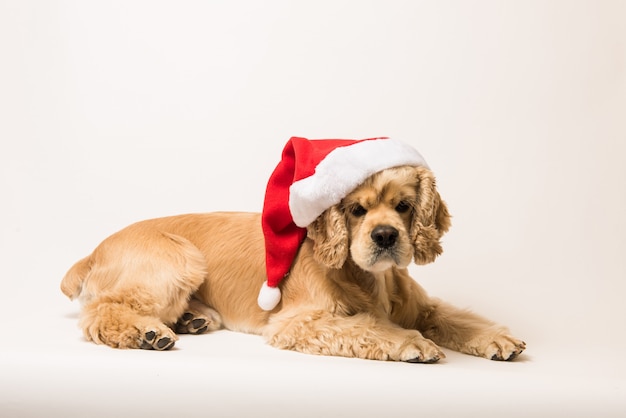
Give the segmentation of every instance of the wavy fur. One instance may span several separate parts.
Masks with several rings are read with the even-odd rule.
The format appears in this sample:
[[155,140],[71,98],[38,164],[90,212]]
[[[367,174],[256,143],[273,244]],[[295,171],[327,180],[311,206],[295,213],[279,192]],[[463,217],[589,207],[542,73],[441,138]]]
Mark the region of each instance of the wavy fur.
[[[103,241],[91,255],[77,262],[62,279],[61,290],[70,298],[79,298],[83,304],[80,325],[86,338],[97,343],[122,348],[167,349],[173,346],[179,333],[199,334],[223,327],[233,330],[259,334],[275,347],[315,354],[413,362],[435,362],[445,356],[438,345],[491,359],[508,360],[522,352],[526,344],[508,335],[506,329],[470,312],[455,308],[429,296],[409,275],[406,268],[413,258],[417,264],[431,263],[442,250],[440,240],[450,225],[447,208],[436,189],[433,174],[427,168],[399,167],[382,171],[370,177],[339,204],[327,210],[313,222],[293,264],[288,278],[281,283],[283,298],[272,312],[261,311],[256,302],[258,291],[265,279],[264,243],[260,214],[234,213],[191,214],[143,221],[128,227]],[[387,235],[376,237],[382,226]]]

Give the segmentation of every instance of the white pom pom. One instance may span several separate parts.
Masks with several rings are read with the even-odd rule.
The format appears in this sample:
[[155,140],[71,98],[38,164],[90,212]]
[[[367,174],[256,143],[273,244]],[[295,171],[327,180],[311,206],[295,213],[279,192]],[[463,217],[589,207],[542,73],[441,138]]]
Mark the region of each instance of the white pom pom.
[[266,280],[261,289],[257,300],[258,304],[262,309],[266,311],[270,311],[274,309],[278,304],[281,298],[281,290],[277,287],[269,287]]

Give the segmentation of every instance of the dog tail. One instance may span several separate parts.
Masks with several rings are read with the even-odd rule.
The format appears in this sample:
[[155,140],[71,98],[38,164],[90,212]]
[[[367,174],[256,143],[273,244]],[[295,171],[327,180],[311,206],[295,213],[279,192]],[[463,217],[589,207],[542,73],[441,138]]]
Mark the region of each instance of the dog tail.
[[74,264],[65,275],[61,282],[61,291],[72,300],[73,300],[80,295],[82,288],[83,281],[91,270],[92,266],[91,254],[90,256],[84,258]]

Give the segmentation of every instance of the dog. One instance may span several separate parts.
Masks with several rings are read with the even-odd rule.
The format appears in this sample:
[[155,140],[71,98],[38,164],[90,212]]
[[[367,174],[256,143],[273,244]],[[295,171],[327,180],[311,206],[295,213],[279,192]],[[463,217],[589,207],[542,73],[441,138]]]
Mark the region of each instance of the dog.
[[62,279],[61,291],[70,298],[81,300],[80,326],[87,340],[117,348],[167,350],[177,341],[177,334],[201,334],[222,328],[260,335],[273,347],[311,354],[421,363],[434,363],[445,357],[442,347],[493,360],[513,360],[527,347],[523,341],[510,335],[507,329],[466,310],[458,309],[438,299],[429,297],[422,287],[410,277],[406,267],[414,260],[417,265],[431,263],[442,251],[440,239],[450,226],[450,215],[436,188],[434,174],[426,167],[401,166],[385,169],[371,176],[342,200],[325,211],[308,227],[289,274],[282,284],[282,300],[272,311],[263,311],[256,303],[256,296],[266,277],[261,214],[224,212],[175,216],[137,222],[107,238],[87,257],[77,262]]

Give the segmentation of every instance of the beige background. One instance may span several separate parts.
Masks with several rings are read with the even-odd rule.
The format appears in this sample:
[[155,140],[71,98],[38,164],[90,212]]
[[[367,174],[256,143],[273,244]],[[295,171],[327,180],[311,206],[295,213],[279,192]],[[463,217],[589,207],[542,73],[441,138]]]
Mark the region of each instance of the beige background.
[[[75,2],[0,1],[0,320],[5,337],[0,349],[0,416],[112,416],[373,416],[530,416],[617,416],[626,413],[626,362],[623,357],[626,284],[626,2],[616,1],[389,1]],[[270,349],[257,337],[228,333],[182,338],[173,352],[116,351],[84,342],[76,325],[78,306],[64,299],[57,286],[65,271],[106,236],[129,223],[151,217],[196,211],[260,210],[266,181],[286,140],[293,134],[313,138],[357,138],[386,135],[412,143],[431,164],[454,218],[452,231],[444,238],[445,253],[433,266],[411,268],[418,281],[432,294],[505,323],[529,344],[528,352],[516,363],[495,363],[452,353],[439,365],[424,366],[305,356]]]

